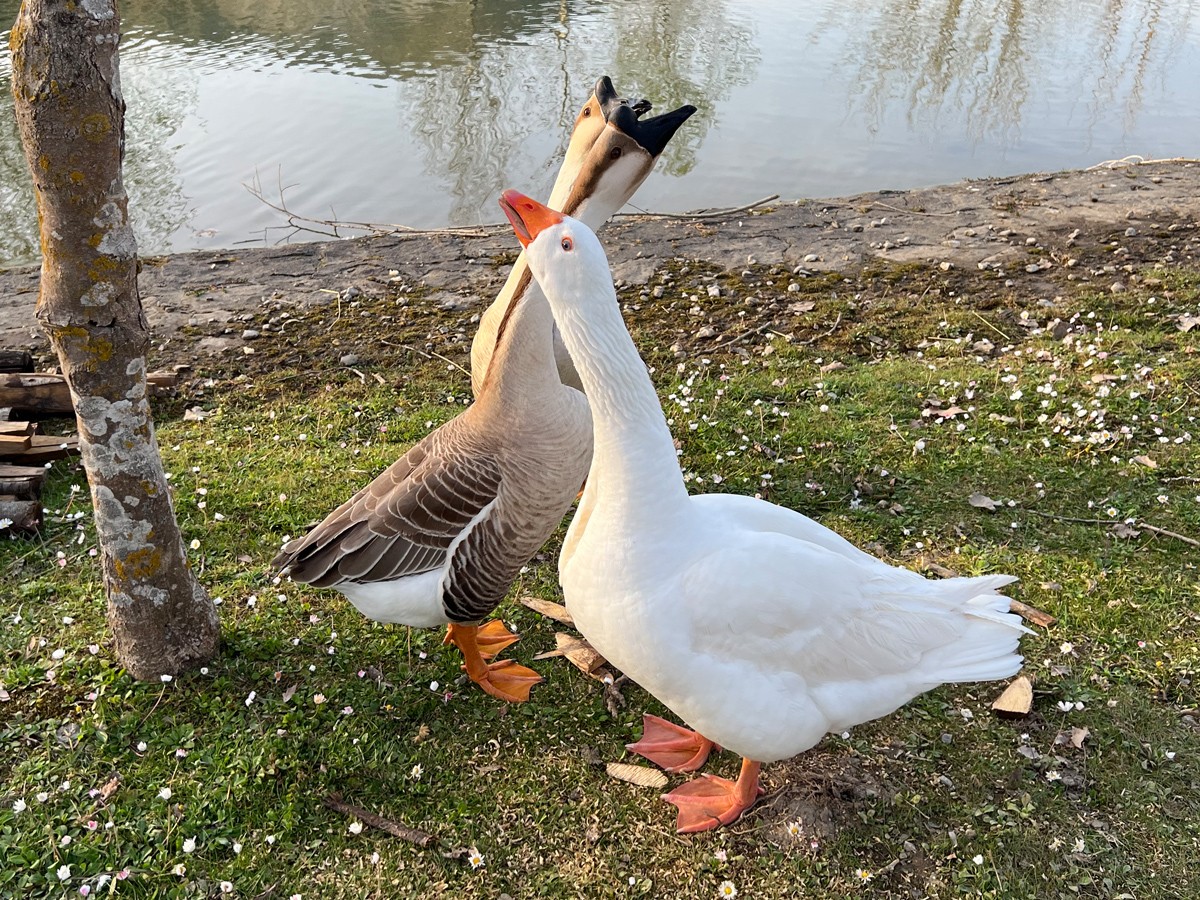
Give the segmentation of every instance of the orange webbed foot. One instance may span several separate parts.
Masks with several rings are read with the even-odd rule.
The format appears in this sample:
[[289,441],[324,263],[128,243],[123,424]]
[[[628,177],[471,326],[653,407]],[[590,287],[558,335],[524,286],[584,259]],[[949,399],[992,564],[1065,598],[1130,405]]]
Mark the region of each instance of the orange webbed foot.
[[538,673],[511,660],[505,660],[486,666],[484,676],[477,678],[471,674],[472,679],[488,694],[508,702],[516,703],[529,701],[531,688],[545,680]]
[[758,784],[759,763],[744,759],[741,774],[736,782],[706,774],[686,783],[668,794],[662,795],[662,799],[678,807],[677,825],[677,833],[695,833],[709,830],[734,822],[741,814],[752,806],[763,791]]
[[463,666],[471,679],[490,695],[509,702],[527,702],[532,687],[544,680],[537,672],[508,660],[488,664],[479,646],[481,635],[490,632],[484,639],[485,645],[495,648],[488,656],[492,655],[517,640],[498,619],[481,629],[476,626],[453,624],[449,625],[444,643],[451,643],[458,647],[463,657]]
[[643,714],[643,736],[638,742],[626,745],[626,749],[647,759],[671,773],[696,771],[703,766],[715,745],[710,741],[692,730],[674,724],[657,716]]
[[485,659],[491,659],[516,642],[520,639],[519,635],[512,633],[502,620],[495,619],[480,627],[476,634],[476,641],[481,656]]

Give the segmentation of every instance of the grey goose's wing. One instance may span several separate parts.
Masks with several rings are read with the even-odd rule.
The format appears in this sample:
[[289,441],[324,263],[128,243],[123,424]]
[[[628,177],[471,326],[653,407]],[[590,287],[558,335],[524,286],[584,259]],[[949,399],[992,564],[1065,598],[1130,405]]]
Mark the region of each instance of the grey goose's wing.
[[497,497],[501,480],[500,466],[491,454],[470,451],[461,441],[458,430],[444,426],[417,445],[302,538],[288,543],[272,564],[288,571],[293,580],[319,587],[333,587],[346,582],[362,583],[388,581],[441,568],[453,543]]

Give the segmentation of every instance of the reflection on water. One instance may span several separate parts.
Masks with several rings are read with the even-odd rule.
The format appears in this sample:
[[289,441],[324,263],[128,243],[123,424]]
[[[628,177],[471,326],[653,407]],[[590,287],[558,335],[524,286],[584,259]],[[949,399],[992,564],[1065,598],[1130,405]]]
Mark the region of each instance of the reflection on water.
[[1011,143],[1020,139],[1026,103],[1061,93],[1086,112],[1077,124],[1092,128],[1107,117],[1132,130],[1145,99],[1148,78],[1156,72],[1168,78],[1191,32],[1195,66],[1195,21],[1191,4],[1160,0],[1078,0],[1065,4],[1026,2],[1022,0],[910,0],[903,16],[891,10],[883,14],[874,0],[857,0],[833,6],[813,38],[820,40],[851,34],[847,56],[856,61],[856,82],[850,101],[872,129],[878,129],[890,110],[901,105],[912,128],[935,131],[944,120],[963,125],[971,140]]
[[[143,254],[262,241],[262,231],[280,220],[241,187],[252,180],[285,186],[288,205],[304,213],[432,227],[496,220],[495,197],[503,186],[548,192],[575,112],[598,74],[609,73],[624,93],[652,97],[662,109],[690,101],[701,110],[680,132],[637,198],[643,208],[678,209],[746,202],[767,194],[815,196],[933,183],[965,176],[1083,165],[1127,154],[1193,155],[1199,135],[1194,111],[1200,87],[1200,33],[1189,0],[909,0],[887,5],[874,0],[473,0],[125,0],[122,63],[128,114],[127,187]],[[34,258],[36,217],[7,92],[7,58],[0,61],[0,264]],[[0,0],[0,24],[14,20],[18,0]]]

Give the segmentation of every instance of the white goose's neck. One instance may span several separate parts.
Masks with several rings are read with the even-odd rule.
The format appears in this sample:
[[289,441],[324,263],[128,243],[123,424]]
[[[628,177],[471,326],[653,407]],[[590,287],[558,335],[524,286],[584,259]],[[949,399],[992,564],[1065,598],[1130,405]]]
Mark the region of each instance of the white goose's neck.
[[594,437],[593,463],[588,478],[588,492],[593,492],[599,504],[636,508],[641,519],[670,517],[687,498],[673,441],[654,387],[625,325],[616,303],[587,303],[586,322],[579,305],[550,300],[564,342],[573,359],[591,406]]

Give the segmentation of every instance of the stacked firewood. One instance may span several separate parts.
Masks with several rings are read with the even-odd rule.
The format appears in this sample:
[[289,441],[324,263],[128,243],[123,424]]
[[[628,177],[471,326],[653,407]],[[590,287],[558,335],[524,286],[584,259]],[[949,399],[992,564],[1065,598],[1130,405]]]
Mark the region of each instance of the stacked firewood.
[[[77,437],[42,433],[39,421],[48,418],[74,416],[68,385],[62,375],[30,372],[34,361],[26,351],[0,350],[0,522],[8,522],[6,528],[16,533],[32,533],[40,530],[43,520],[41,493],[49,462],[79,454]],[[147,378],[152,397],[175,387],[182,366],[175,371],[151,373]]]

